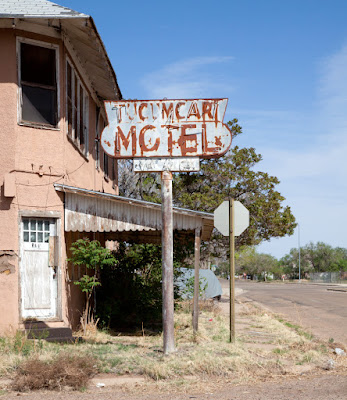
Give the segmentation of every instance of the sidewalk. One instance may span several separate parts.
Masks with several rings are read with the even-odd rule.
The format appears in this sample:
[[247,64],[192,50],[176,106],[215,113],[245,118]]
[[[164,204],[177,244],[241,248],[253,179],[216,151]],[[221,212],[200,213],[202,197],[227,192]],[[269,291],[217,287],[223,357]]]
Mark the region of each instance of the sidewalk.
[[329,290],[343,292],[347,292],[347,283],[331,283],[321,282],[301,281],[302,282],[297,281],[293,281],[289,282],[290,281],[285,281],[282,283],[287,284],[307,285],[324,286],[326,286],[328,291]]

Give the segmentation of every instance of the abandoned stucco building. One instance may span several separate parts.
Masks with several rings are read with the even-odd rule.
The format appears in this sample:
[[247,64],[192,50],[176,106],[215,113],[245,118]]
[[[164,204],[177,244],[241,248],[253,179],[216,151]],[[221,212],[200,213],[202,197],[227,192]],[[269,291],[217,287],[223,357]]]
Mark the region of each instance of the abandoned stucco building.
[[[133,240],[154,241],[159,239],[161,226],[161,206],[118,196],[117,175],[117,161],[106,156],[100,146],[99,135],[107,121],[102,101],[122,99],[115,74],[102,41],[91,17],[44,0],[0,0],[0,189],[0,334],[12,329],[23,328],[26,320],[43,321],[49,327],[74,328],[78,323],[83,299],[73,281],[79,278],[80,271],[69,266],[66,260],[69,247],[73,241],[86,235],[103,243],[107,240]],[[202,228],[202,237],[209,237],[214,223],[209,214],[177,209],[174,212],[174,229],[194,234],[194,230]]]

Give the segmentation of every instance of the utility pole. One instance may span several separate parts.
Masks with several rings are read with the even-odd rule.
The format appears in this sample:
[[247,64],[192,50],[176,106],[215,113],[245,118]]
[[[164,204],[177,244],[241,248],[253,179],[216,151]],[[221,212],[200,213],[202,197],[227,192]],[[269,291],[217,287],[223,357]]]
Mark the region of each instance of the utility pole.
[[301,253],[300,240],[300,226],[298,222],[298,254],[299,260],[298,258],[299,272],[299,282],[301,282],[301,256],[300,251]]

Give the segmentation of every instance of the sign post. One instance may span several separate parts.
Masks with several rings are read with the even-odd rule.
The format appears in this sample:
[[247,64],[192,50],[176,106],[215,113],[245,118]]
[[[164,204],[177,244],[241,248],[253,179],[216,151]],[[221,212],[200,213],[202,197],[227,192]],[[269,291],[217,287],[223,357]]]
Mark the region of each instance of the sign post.
[[172,172],[164,171],[161,175],[162,183],[161,187],[162,201],[162,283],[162,294],[163,302],[162,306],[163,316],[163,346],[164,354],[172,353],[175,349],[174,338],[174,302],[173,279],[173,229],[172,206]]
[[195,258],[194,273],[194,287],[193,310],[193,317],[192,321],[193,327],[193,331],[194,335],[197,333],[198,329],[199,302],[199,291],[200,285],[199,276],[200,256],[201,234],[201,228],[195,228],[194,254]]
[[[227,99],[183,99],[179,100],[135,100],[105,101],[105,109],[107,114],[108,122],[101,135],[101,144],[106,154],[116,159],[133,158],[133,172],[160,172],[162,180],[162,263],[163,325],[164,332],[163,339],[164,355],[175,351],[174,338],[174,304],[173,281],[173,228],[172,205],[172,172],[186,172],[199,171],[199,157],[220,157],[228,151],[231,145],[232,135],[229,128],[223,121],[227,104]],[[194,331],[197,331],[198,297],[195,293],[194,300]],[[195,231],[195,247],[200,246],[201,231]],[[199,286],[199,273],[195,273],[195,291]],[[197,264],[194,270],[198,270]]]
[[231,199],[223,202],[214,212],[214,226],[225,236],[229,236],[229,248],[230,252],[229,256],[230,270],[229,280],[230,286],[230,342],[235,342],[235,236],[239,236],[249,225],[249,211],[238,201]]
[[229,248],[230,278],[229,280],[230,286],[230,342],[235,343],[235,231],[234,226],[235,220],[235,216],[234,199],[230,199],[229,202],[229,244],[230,250]]

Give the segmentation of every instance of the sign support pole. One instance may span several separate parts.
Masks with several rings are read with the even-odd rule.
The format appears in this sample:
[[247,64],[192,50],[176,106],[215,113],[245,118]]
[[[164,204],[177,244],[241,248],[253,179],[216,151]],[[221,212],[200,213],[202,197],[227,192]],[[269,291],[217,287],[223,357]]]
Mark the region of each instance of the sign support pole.
[[193,317],[192,321],[193,327],[193,332],[194,336],[197,333],[198,329],[199,304],[199,276],[200,256],[201,234],[201,228],[196,228],[195,231],[195,260],[194,283],[194,288],[193,311]]
[[230,252],[229,256],[230,264],[230,280],[229,278],[230,284],[230,342],[235,344],[235,253],[235,246],[234,223],[235,219],[234,210],[234,199],[229,199],[229,238]]
[[162,310],[163,314],[163,349],[165,355],[175,351],[174,336],[174,302],[173,279],[173,227],[172,204],[172,173],[164,170],[161,174],[162,182],[161,188],[162,202],[162,288],[163,306]]

